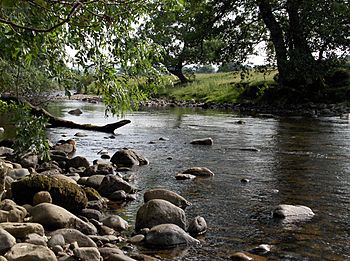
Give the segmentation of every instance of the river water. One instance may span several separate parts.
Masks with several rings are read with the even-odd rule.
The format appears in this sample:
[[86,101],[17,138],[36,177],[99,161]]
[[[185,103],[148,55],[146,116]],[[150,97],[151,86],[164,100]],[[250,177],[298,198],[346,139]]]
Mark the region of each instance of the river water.
[[[136,200],[121,209],[115,210],[133,226],[137,210],[142,203],[142,193],[147,189],[158,187],[167,188],[181,194],[193,204],[185,210],[189,219],[198,215],[205,217],[209,228],[207,233],[200,238],[202,246],[170,252],[159,253],[163,258],[175,260],[228,260],[230,254],[240,251],[248,251],[260,244],[272,245],[271,253],[267,256],[268,260],[350,260],[350,160],[350,121],[337,118],[316,118],[312,119],[297,117],[286,118],[280,117],[249,117],[226,112],[171,108],[173,109],[149,110],[125,114],[125,118],[131,120],[131,124],[116,130],[115,137],[104,133],[84,131],[87,137],[77,138],[77,155],[85,156],[90,162],[100,157],[96,154],[102,149],[106,149],[112,154],[119,149],[126,147],[138,150],[150,161],[150,165],[134,168],[135,184],[141,190]],[[75,122],[101,125],[119,120],[118,118],[105,118],[103,105],[83,103],[76,101],[66,101],[52,105],[49,110],[56,115]],[[277,222],[271,218],[271,209],[278,204],[292,204],[309,206],[316,214],[310,221],[291,224]],[[182,181],[175,180],[175,174],[193,166],[209,167],[215,174],[214,178]],[[72,138],[78,130],[57,128],[49,130],[51,141]],[[191,139],[213,137],[214,146],[196,146],[190,144]],[[79,108],[84,112],[81,116],[68,115],[68,110]],[[240,183],[242,178],[250,179],[248,183]],[[240,119],[245,124],[237,124]],[[148,253],[144,248],[139,250]]]

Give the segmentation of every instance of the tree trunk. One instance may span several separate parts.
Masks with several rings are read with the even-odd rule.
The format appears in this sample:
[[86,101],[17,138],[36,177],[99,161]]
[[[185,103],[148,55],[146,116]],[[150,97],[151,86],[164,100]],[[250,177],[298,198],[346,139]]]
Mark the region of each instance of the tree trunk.
[[182,64],[180,65],[170,66],[167,68],[170,73],[174,75],[179,79],[181,84],[185,84],[189,82],[189,81],[183,73],[182,70],[182,66],[183,68]]
[[54,116],[45,110],[41,108],[34,106],[31,104],[27,102],[23,101],[21,101],[13,97],[1,97],[0,99],[7,102],[11,101],[13,102],[20,103],[24,103],[30,107],[31,109],[31,113],[34,115],[39,116],[43,116],[47,118],[48,118],[49,127],[61,127],[77,129],[96,131],[110,133],[114,133],[115,129],[119,128],[131,122],[130,120],[122,120],[114,123],[103,125],[105,126],[98,126],[90,124],[80,124],[58,118]]

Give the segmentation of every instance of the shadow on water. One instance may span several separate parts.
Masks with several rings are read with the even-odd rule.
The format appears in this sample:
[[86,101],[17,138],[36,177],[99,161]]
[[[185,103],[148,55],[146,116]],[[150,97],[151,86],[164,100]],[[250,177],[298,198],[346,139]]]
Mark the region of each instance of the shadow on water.
[[[145,190],[157,187],[167,188],[177,192],[189,200],[193,204],[185,211],[189,219],[199,215],[203,216],[207,221],[209,228],[205,236],[200,239],[202,244],[201,248],[191,248],[179,252],[161,254],[165,259],[180,260],[228,260],[229,255],[237,251],[248,251],[260,244],[271,244],[273,248],[267,260],[343,260],[350,259],[349,254],[350,246],[347,241],[349,237],[350,181],[349,171],[350,134],[349,123],[333,118],[316,119],[251,117],[215,111],[176,109],[150,110],[126,114],[132,123],[117,130],[113,139],[106,134],[86,131],[87,136],[82,138],[75,137],[78,145],[77,154],[87,157],[91,162],[98,157],[97,152],[103,148],[109,150],[111,154],[123,147],[135,148],[149,159],[150,165],[134,169],[135,184],[140,190],[137,200],[114,212],[122,215],[133,226],[136,213],[143,200],[142,195]],[[104,107],[100,105],[88,105],[74,101],[54,105],[51,109],[56,115],[81,123],[106,124],[119,119],[104,117]],[[271,217],[271,211],[277,204],[299,204],[311,207],[316,214],[312,221],[288,225],[274,221]],[[191,181],[177,181],[174,177],[176,173],[193,166],[206,166],[217,175],[209,179],[198,179]],[[48,131],[52,142],[65,138],[72,138],[77,131],[59,128]],[[212,137],[215,145],[208,147],[196,146],[189,144],[192,139]],[[66,112],[77,107],[81,108],[84,113],[80,116],[71,116]],[[241,178],[250,179],[249,183],[240,183]]]

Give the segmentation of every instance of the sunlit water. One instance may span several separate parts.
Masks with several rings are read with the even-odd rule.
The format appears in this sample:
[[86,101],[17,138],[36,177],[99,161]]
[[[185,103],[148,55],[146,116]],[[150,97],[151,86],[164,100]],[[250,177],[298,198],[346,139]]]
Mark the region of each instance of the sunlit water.
[[[119,149],[126,147],[138,150],[150,161],[149,165],[134,169],[135,175],[134,185],[141,189],[138,199],[117,212],[133,225],[138,207],[142,204],[142,194],[146,189],[161,187],[176,191],[190,201],[193,205],[185,210],[189,219],[199,214],[206,219],[209,229],[205,236],[201,237],[202,247],[181,251],[163,256],[175,260],[228,260],[229,255],[238,251],[248,251],[260,244],[269,244],[273,246],[267,260],[350,260],[350,245],[349,241],[350,225],[350,126],[348,121],[332,118],[307,119],[303,118],[251,117],[215,111],[199,111],[180,109],[164,109],[131,113],[124,116],[133,123],[116,130],[115,139],[111,139],[110,134],[59,128],[49,130],[49,135],[52,141],[71,138],[78,132],[84,132],[88,136],[76,139],[78,148],[76,154],[87,157],[91,162],[100,157],[96,154],[102,149],[106,149],[112,154]],[[68,101],[53,105],[49,111],[65,119],[81,123],[89,123],[100,125],[120,120],[116,118],[104,118],[104,106],[72,101]],[[271,217],[271,210],[274,205],[283,204],[297,204],[309,206],[316,214],[312,221],[288,225],[276,222]],[[188,181],[176,181],[174,175],[179,172],[193,166],[209,167],[215,174],[213,178]],[[195,146],[190,144],[191,139],[213,137],[214,146]],[[71,116],[66,112],[79,107],[84,113],[80,116]],[[249,183],[240,183],[242,178],[250,179]],[[246,124],[236,124],[240,119]],[[259,151],[246,150],[253,147]],[[161,137],[168,140],[161,141]]]

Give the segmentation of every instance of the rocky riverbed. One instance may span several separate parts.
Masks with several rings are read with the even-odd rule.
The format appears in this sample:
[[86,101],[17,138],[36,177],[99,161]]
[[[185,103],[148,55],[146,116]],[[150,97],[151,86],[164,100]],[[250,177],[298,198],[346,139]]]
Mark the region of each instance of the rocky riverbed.
[[[35,154],[14,155],[12,148],[0,147],[0,260],[131,260],[157,260],[161,259],[157,254],[145,255],[139,249],[152,249],[156,254],[158,250],[175,248],[181,246],[200,247],[201,243],[196,237],[206,233],[207,227],[205,217],[198,216],[189,221],[186,215],[186,207],[192,203],[175,192],[165,189],[149,189],[140,196],[138,188],[134,186],[129,172],[133,166],[141,167],[150,163],[145,157],[136,151],[126,148],[115,152],[111,158],[101,150],[101,159],[95,160],[92,166],[84,157],[71,155],[76,149],[74,141],[70,139],[53,144],[51,150],[51,161],[41,162]],[[137,210],[135,227],[131,228],[125,219],[108,211],[111,203],[121,205],[126,204],[139,196],[144,197],[144,204]],[[281,205],[274,210],[274,218],[286,220],[308,220],[315,214],[307,207]],[[270,246],[262,245],[249,252],[238,252],[226,257],[232,260],[265,260],[270,251]],[[204,167],[193,167],[173,176],[178,179],[215,178],[215,173]],[[211,138],[193,141],[201,146],[210,146],[214,143]]]

